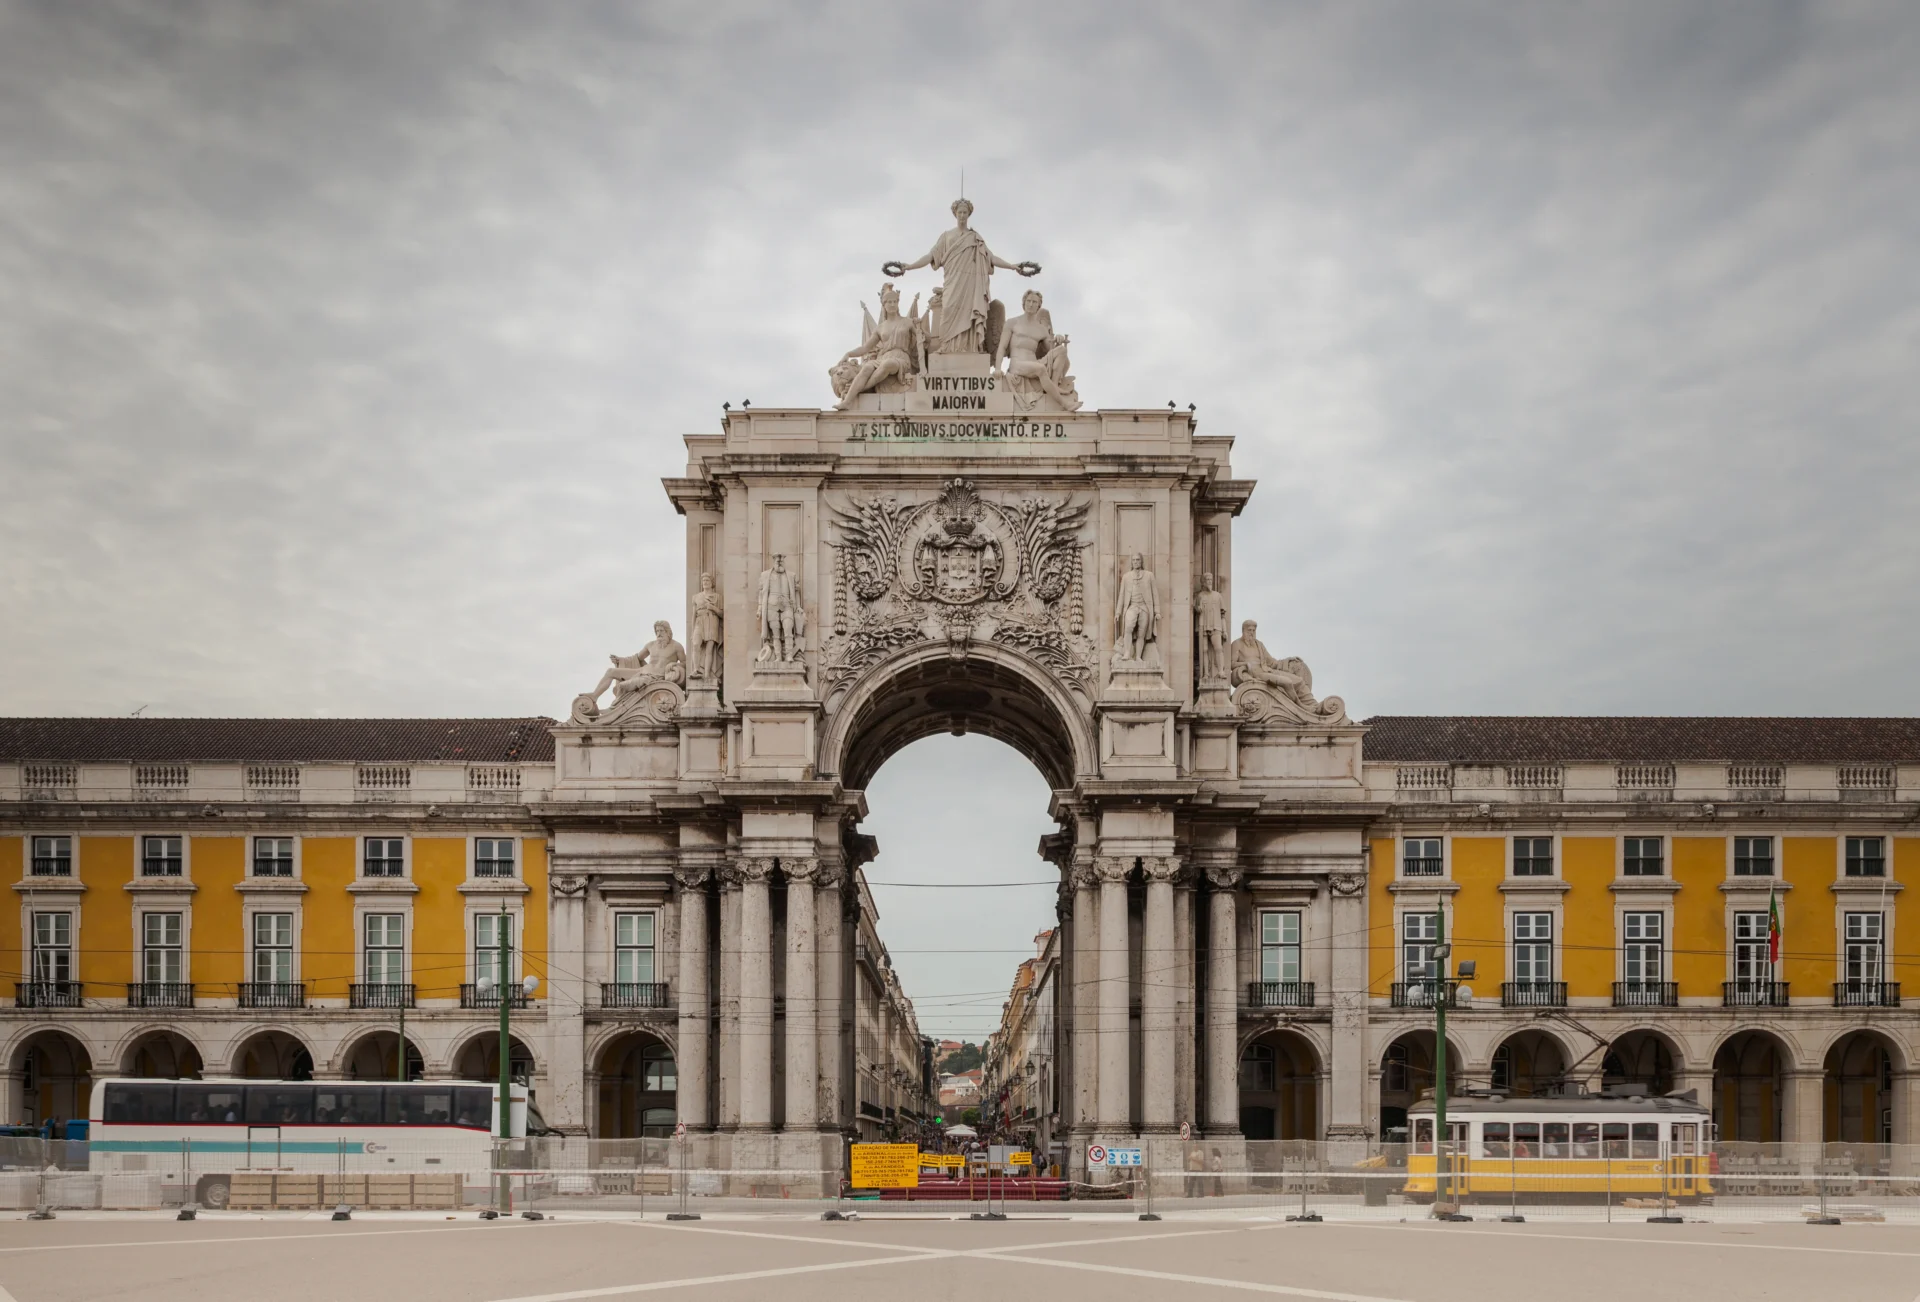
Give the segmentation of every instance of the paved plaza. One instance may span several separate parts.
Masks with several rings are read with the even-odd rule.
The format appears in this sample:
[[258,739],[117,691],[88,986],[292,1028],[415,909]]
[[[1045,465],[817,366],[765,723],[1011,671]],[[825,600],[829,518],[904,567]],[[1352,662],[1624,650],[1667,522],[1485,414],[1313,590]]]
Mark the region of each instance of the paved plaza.
[[990,1223],[917,1217],[834,1224],[776,1217],[691,1223],[588,1217],[486,1223],[468,1215],[450,1221],[404,1216],[339,1223],[299,1217],[205,1217],[191,1224],[150,1216],[66,1217],[51,1223],[0,1221],[0,1302],[55,1302],[136,1297],[147,1302],[241,1302],[352,1298],[360,1302],[547,1302],[654,1294],[714,1300],[941,1299],[1098,1295],[1113,1302],[1255,1294],[1352,1302],[1501,1302],[1699,1299],[1843,1299],[1847,1302],[1916,1302],[1920,1289],[1920,1229],[1890,1226],[1707,1225],[1291,1224],[1275,1221],[1171,1221],[1156,1225],[1060,1217]]

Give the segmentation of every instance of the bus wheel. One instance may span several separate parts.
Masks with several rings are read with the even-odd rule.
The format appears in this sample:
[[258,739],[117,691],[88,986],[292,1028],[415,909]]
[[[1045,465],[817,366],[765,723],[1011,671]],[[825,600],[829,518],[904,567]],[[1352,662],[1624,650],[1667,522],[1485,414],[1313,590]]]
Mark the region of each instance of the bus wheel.
[[222,1176],[210,1176],[201,1178],[196,1187],[196,1200],[200,1206],[213,1210],[225,1210],[229,1205],[231,1193],[230,1178]]

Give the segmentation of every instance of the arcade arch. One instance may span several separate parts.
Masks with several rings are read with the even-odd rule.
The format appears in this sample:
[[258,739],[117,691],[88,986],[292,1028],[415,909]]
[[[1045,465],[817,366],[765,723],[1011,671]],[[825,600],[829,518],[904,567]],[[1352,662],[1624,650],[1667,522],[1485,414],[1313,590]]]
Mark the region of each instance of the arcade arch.
[[1255,1037],[1242,1048],[1239,1067],[1240,1125],[1243,1136],[1250,1140],[1319,1140],[1319,1094],[1323,1073],[1318,1053],[1307,1039],[1294,1031],[1274,1030]]
[[[452,1055],[454,1075],[460,1079],[498,1083],[499,1075],[499,1038],[497,1030],[490,1029],[475,1034],[464,1042]],[[518,1036],[510,1036],[508,1055],[509,1074],[514,1081],[525,1084],[532,1082],[536,1066],[534,1054]]]
[[29,1035],[16,1049],[11,1064],[21,1092],[21,1106],[15,1114],[27,1125],[88,1116],[93,1073],[92,1055],[77,1038],[62,1031],[49,1029]]
[[[1382,1057],[1379,1080],[1380,1102],[1380,1135],[1385,1142],[1405,1142],[1407,1134],[1407,1110],[1425,1093],[1430,1095],[1435,1083],[1435,1036],[1432,1030],[1416,1030],[1402,1033],[1388,1045]],[[1447,1095],[1451,1097],[1461,1092],[1465,1055],[1451,1034],[1448,1038],[1448,1062]]]
[[1681,1057],[1668,1037],[1651,1030],[1633,1030],[1615,1037],[1607,1047],[1602,1060],[1602,1088],[1640,1084],[1650,1095],[1659,1096],[1673,1092],[1681,1067]]
[[595,1136],[608,1139],[669,1138],[674,1134],[677,1116],[678,1069],[674,1049],[664,1038],[646,1031],[632,1031],[615,1037],[602,1048],[595,1065],[597,1081]]
[[1536,1029],[1527,1029],[1507,1036],[1496,1048],[1490,1060],[1488,1087],[1495,1092],[1517,1097],[1530,1097],[1557,1093],[1564,1084],[1568,1070],[1568,1057],[1564,1047],[1555,1037]]
[[[347,1079],[369,1081],[392,1081],[396,1079],[398,1033],[394,1031],[374,1031],[354,1040],[341,1054],[342,1069]],[[406,1080],[424,1079],[424,1059],[418,1046],[410,1037],[406,1043],[407,1066]]]
[[1780,1038],[1764,1029],[1738,1032],[1721,1045],[1714,1058],[1714,1089],[1712,1105],[1720,1139],[1727,1142],[1778,1143],[1785,1139],[1785,1080],[1792,1052]]
[[233,1058],[234,1075],[250,1079],[310,1080],[313,1076],[314,1062],[311,1052],[302,1040],[289,1031],[271,1029],[253,1033],[236,1046]]
[[139,1034],[129,1046],[122,1059],[122,1074],[131,1077],[177,1079],[197,1079],[203,1074],[203,1060],[197,1047],[182,1033],[168,1029],[157,1029]]
[[1829,1049],[1824,1059],[1823,1138],[1826,1143],[1861,1144],[1890,1144],[1894,1142],[1896,1047],[1878,1032],[1859,1029],[1841,1037]]

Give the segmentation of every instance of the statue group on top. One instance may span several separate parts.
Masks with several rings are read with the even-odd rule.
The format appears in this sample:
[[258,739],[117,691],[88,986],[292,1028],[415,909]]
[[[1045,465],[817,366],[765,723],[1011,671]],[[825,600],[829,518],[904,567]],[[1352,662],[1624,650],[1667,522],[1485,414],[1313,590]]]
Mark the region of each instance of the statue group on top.
[[1082,407],[1069,371],[1068,336],[1056,334],[1041,293],[1031,289],[1022,296],[1022,313],[1008,320],[1004,305],[990,296],[990,277],[996,268],[1031,278],[1042,270],[1037,262],[1010,262],[996,255],[969,224],[973,203],[963,198],[951,205],[956,225],[941,235],[927,254],[913,262],[887,261],[881,270],[892,279],[929,265],[942,272],[943,282],[931,292],[924,314],[917,294],[904,316],[900,310],[900,292],[890,280],[880,287],[880,317],[876,320],[864,304],[861,342],[842,356],[828,372],[839,410],[850,410],[862,395],[908,392],[918,376],[928,373],[930,356],[945,354],[984,354],[993,373],[1004,377],[1017,406],[1023,411],[1072,412]]

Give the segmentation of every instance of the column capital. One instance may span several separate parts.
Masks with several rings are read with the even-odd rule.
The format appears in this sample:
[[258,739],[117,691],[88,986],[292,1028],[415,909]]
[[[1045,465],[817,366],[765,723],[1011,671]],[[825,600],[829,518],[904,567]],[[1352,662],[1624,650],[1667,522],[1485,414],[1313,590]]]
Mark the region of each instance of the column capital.
[[1237,889],[1244,880],[1244,871],[1235,863],[1212,863],[1203,865],[1207,881],[1216,890],[1229,891]]
[[1133,862],[1127,857],[1101,856],[1094,859],[1093,870],[1100,884],[1125,884],[1131,872]]
[[780,861],[782,873],[789,884],[816,884],[825,877],[818,859],[808,858],[787,858],[783,857]]
[[[717,865],[704,860],[696,861],[683,860],[674,870],[675,881],[683,891],[692,891],[701,888],[714,876]],[[724,872],[724,865],[717,866]]]
[[1169,856],[1154,856],[1142,858],[1143,872],[1149,884],[1158,883],[1173,884],[1180,874],[1182,865],[1178,858]]
[[743,885],[748,883],[763,884],[770,880],[774,872],[775,858],[768,856],[742,856],[736,859],[732,867]]
[[1098,883],[1098,876],[1092,856],[1082,856],[1076,858],[1064,874],[1066,885],[1073,891],[1093,889]]
[[1352,897],[1361,895],[1366,888],[1367,878],[1365,872],[1333,872],[1328,877],[1330,892],[1336,897]]

